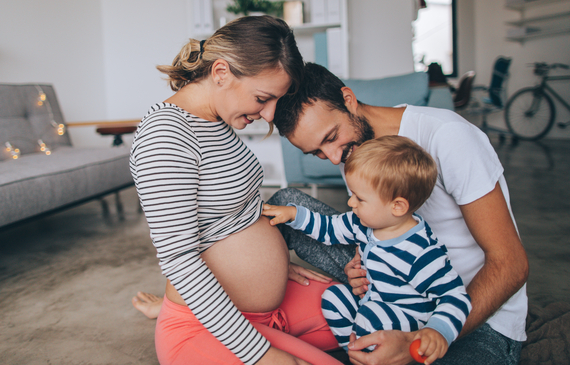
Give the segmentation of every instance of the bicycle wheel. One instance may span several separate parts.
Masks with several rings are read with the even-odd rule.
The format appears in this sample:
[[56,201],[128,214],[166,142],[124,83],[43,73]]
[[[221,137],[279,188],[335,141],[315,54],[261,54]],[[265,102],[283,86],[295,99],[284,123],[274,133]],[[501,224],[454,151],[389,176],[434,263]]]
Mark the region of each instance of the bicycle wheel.
[[553,126],[555,118],[555,108],[551,97],[544,92],[540,87],[528,87],[517,91],[508,101],[505,108],[505,118],[508,129],[518,138],[524,140],[537,140],[545,136]]

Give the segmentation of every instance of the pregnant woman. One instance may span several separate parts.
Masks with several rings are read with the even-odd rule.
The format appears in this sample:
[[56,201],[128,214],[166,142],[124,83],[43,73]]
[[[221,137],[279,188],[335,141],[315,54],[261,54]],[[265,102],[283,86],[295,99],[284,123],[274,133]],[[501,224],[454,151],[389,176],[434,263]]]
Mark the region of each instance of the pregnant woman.
[[[167,278],[166,293],[156,325],[155,340],[158,358],[161,364],[341,364],[324,352],[338,346],[320,311],[320,296],[331,281],[305,269],[290,266],[287,246],[280,232],[261,215],[262,205],[259,188],[263,179],[262,169],[257,159],[234,132],[261,118],[271,123],[277,100],[288,92],[294,92],[302,78],[303,62],[290,29],[283,21],[267,16],[240,18],[227,24],[205,41],[191,40],[174,59],[172,66],[158,66],[166,75],[175,94],[165,101],[152,106],[139,125],[131,152],[131,169],[139,197],[147,219],[162,271]],[[287,278],[300,274],[314,281],[304,286]]]

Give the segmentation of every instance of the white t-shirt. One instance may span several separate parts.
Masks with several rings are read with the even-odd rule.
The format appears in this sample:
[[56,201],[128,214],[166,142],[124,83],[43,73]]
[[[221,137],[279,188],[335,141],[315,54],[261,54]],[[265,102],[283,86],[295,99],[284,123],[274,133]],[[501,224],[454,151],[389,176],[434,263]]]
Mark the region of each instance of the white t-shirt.
[[[484,264],[484,253],[470,233],[464,220],[459,206],[470,203],[484,196],[493,190],[498,181],[510,210],[510,201],[507,184],[503,175],[503,168],[496,153],[485,134],[478,128],[450,110],[407,105],[401,121],[399,135],[412,139],[432,155],[438,167],[438,178],[434,189],[430,197],[417,212],[426,220],[442,243],[447,246],[451,264],[461,277],[467,286]],[[509,299],[487,322],[496,331],[514,340],[522,341],[526,339],[525,326],[527,310],[526,284]]]

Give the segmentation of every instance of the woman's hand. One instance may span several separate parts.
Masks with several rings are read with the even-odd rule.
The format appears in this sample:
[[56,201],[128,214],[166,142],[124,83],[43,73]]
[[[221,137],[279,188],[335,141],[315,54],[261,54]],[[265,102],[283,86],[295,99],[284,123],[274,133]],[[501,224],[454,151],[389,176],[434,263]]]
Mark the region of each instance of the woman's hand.
[[361,258],[357,247],[356,253],[353,259],[345,266],[344,271],[348,278],[349,283],[352,288],[353,294],[358,296],[362,298],[368,290],[368,286],[370,283],[366,277],[366,270],[361,267]]
[[296,206],[276,206],[268,204],[264,204],[263,207],[262,215],[266,216],[275,217],[269,221],[272,226],[282,223],[286,223],[294,220],[296,216],[297,210]]
[[287,353],[287,352],[278,349],[272,346],[267,352],[255,365],[272,365],[276,364],[291,365],[312,365],[305,361]]
[[328,283],[332,282],[332,278],[326,276],[309,269],[303,267],[293,263],[289,263],[289,269],[288,278],[300,284],[305,286],[309,285],[309,279],[324,283]]

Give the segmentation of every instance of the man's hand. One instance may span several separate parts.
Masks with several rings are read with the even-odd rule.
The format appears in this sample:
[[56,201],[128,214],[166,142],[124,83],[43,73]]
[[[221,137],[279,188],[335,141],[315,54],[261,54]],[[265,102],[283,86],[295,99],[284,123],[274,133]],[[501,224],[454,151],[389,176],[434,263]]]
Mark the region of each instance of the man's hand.
[[309,269],[303,267],[293,263],[289,263],[289,269],[288,278],[302,285],[306,286],[310,284],[309,279],[324,283],[332,283],[332,278],[326,276]]
[[282,223],[286,223],[294,220],[298,209],[294,206],[276,206],[268,204],[264,204],[263,207],[262,215],[266,216],[275,217],[269,221],[272,226]]
[[[355,335],[351,334],[348,354],[351,362],[356,365],[405,365],[414,363],[409,351],[409,347],[417,332],[405,332],[394,330],[387,330],[385,331],[378,331],[366,336],[360,337],[357,341]],[[372,345],[376,345],[376,349],[368,353],[360,351]]]
[[353,259],[345,266],[344,271],[348,278],[350,286],[354,289],[352,289],[353,294],[362,298],[368,290],[368,286],[370,283],[366,277],[366,270],[361,267],[361,258],[357,247],[356,253]]

